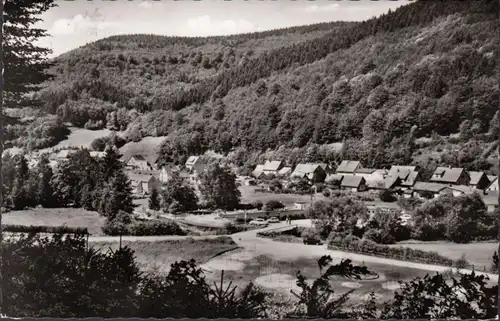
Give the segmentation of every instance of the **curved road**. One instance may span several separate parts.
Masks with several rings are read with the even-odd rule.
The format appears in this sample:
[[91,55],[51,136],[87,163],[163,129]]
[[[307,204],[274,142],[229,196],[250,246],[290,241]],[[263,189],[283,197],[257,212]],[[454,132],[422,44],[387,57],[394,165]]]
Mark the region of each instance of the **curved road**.
[[[286,226],[286,223],[278,223],[261,229],[242,232],[230,235],[237,245],[247,250],[261,254],[268,255],[276,259],[289,260],[295,260],[301,258],[317,258],[324,255],[329,255],[335,260],[346,259],[348,258],[354,261],[360,262],[381,264],[411,268],[434,272],[445,272],[450,270],[450,267],[410,262],[371,256],[327,249],[325,245],[307,245],[300,243],[287,243],[274,241],[270,239],[257,237],[258,232]],[[207,236],[123,236],[121,241],[143,241],[148,242],[174,240],[181,240],[189,238],[196,239],[212,239],[220,237],[222,235],[211,235]],[[89,242],[117,242],[120,237],[106,236],[97,236],[93,237],[89,237]],[[476,274],[487,275],[491,281],[498,281],[498,275],[475,271]],[[473,271],[464,269],[460,272],[469,273]]]

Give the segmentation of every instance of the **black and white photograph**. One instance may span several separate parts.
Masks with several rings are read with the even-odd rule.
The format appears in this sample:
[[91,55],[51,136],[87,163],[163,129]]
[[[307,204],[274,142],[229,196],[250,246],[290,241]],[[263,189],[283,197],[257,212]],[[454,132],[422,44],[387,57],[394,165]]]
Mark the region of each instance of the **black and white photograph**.
[[500,0],[33,0],[0,0],[0,318],[147,318],[408,320],[415,319],[499,319],[500,211],[499,205],[500,105]]

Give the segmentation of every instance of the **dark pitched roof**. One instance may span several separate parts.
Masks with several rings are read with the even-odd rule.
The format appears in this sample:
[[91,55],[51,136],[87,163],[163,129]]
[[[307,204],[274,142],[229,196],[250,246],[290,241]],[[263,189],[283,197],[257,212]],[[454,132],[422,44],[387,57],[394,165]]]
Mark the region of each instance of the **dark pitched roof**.
[[460,177],[464,170],[463,168],[454,168],[438,167],[435,171],[433,175],[430,180],[435,182],[439,182],[456,183]]
[[366,174],[372,174],[378,169],[368,168],[360,168],[356,170],[355,173]]
[[341,182],[341,186],[344,187],[358,188],[361,184],[365,183],[365,181],[363,177],[362,176],[348,175],[344,175],[342,180]]
[[132,158],[135,158],[137,160],[146,161],[146,159],[143,155],[137,154],[135,154],[131,156],[129,160]]
[[470,171],[466,173],[468,173],[470,178],[470,184],[473,185],[477,185],[482,177],[483,175],[487,177],[485,178],[488,178],[485,174],[484,172]]
[[441,191],[447,187],[445,184],[426,182],[416,182],[414,186],[413,185],[413,190],[419,192],[423,191],[427,191],[437,193]]
[[359,161],[355,161],[343,160],[336,170],[337,173],[354,173],[357,167],[360,167],[360,163]]
[[282,161],[266,161],[264,165],[263,171],[277,171],[280,167],[282,165]]

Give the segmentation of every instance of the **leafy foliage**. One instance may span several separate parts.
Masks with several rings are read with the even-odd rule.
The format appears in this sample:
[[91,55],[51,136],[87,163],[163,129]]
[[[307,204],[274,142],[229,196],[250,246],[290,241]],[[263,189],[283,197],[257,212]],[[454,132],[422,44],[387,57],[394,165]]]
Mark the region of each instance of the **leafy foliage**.
[[217,162],[209,165],[201,175],[200,177],[201,183],[200,187],[201,193],[204,199],[210,206],[222,209],[231,210],[237,207],[240,201],[241,194],[236,183],[236,176],[229,168],[220,166]]
[[193,188],[186,183],[177,173],[174,173],[167,183],[165,185],[162,191],[162,206],[164,211],[173,213],[184,212],[197,209],[198,205],[198,198]]

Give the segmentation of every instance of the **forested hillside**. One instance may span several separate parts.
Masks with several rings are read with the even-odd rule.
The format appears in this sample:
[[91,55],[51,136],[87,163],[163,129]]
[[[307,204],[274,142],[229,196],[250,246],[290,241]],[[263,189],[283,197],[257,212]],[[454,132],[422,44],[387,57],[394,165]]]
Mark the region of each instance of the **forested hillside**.
[[126,131],[128,140],[137,141],[146,136],[169,136],[162,147],[160,161],[182,161],[188,154],[201,153],[208,149],[226,153],[234,150],[247,152],[283,148],[303,148],[345,141],[344,156],[363,160],[367,165],[380,166],[391,162],[410,163],[415,158],[416,138],[445,136],[460,132],[459,140],[473,152],[478,139],[487,142],[498,136],[499,125],[494,116],[498,108],[499,88],[496,73],[495,51],[498,41],[497,0],[468,1],[416,1],[375,19],[357,23],[332,23],[226,37],[194,38],[166,37],[146,35],[117,36],[104,39],[57,57],[51,70],[56,76],[39,95],[45,103],[45,111],[57,114],[61,121],[92,129],[106,127]]

